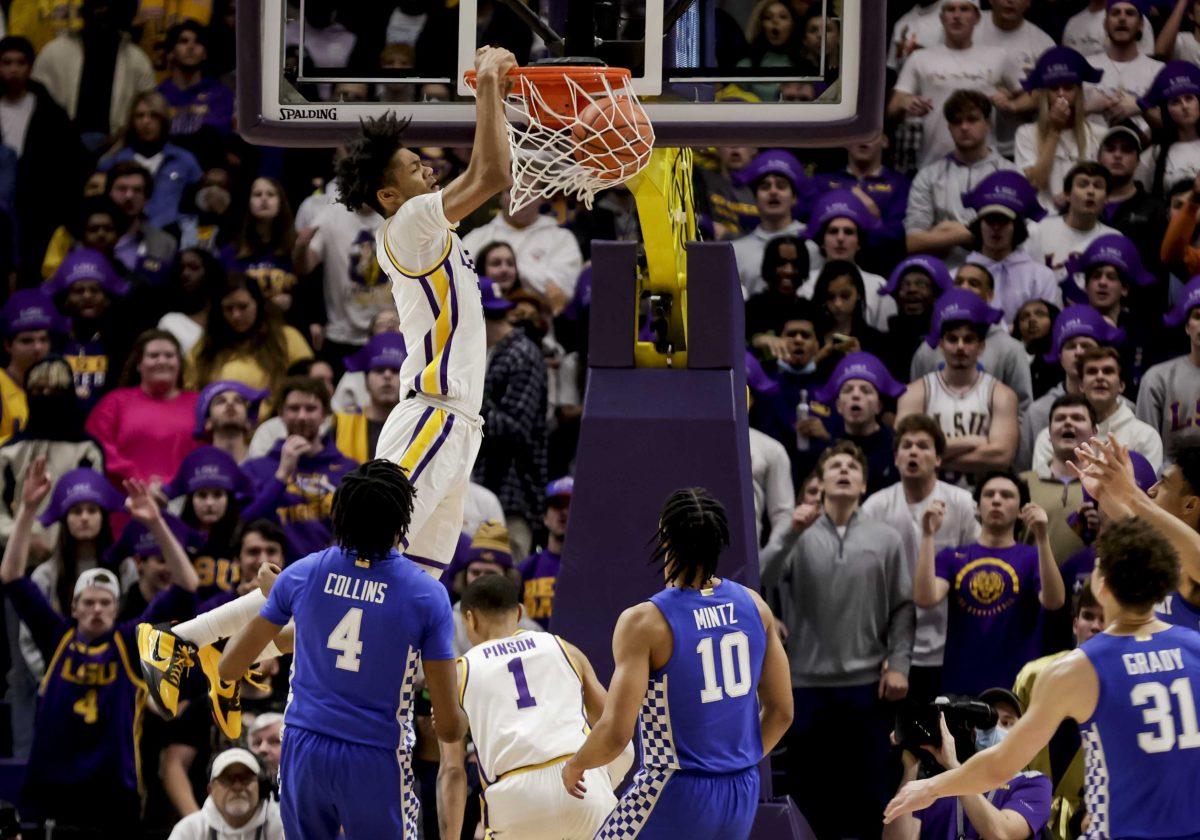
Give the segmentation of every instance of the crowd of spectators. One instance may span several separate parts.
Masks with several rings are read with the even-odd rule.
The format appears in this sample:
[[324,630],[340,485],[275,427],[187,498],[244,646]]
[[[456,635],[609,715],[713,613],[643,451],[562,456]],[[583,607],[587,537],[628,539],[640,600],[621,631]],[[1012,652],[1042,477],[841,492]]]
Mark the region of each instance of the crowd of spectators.
[[[1071,470],[1077,444],[1108,433],[1132,450],[1139,482],[1194,499],[1177,514],[1196,525],[1200,466],[1187,435],[1200,413],[1200,134],[1200,1],[1168,0],[892,0],[886,130],[843,150],[697,149],[696,204],[705,237],[731,241],[744,297],[752,475],[764,591],[787,642],[796,718],[774,762],[777,790],[791,794],[819,837],[879,837],[882,805],[901,779],[954,764],[999,738],[1020,715],[1040,667],[1104,626],[1087,582],[1104,519]],[[373,456],[385,418],[407,391],[397,375],[407,351],[386,278],[375,259],[376,212],[342,207],[331,171],[338,152],[249,147],[233,131],[232,3],[113,0],[10,2],[0,46],[0,276],[5,277],[0,378],[0,577],[6,597],[6,752],[22,763],[21,818],[81,837],[279,837],[273,796],[288,662],[269,662],[244,689],[244,742],[226,743],[211,725],[202,684],[188,684],[179,718],[166,723],[144,707],[132,629],[138,620],[186,617],[249,591],[263,562],[282,564],[328,544],[331,496],[345,472]],[[559,199],[512,212],[506,194],[459,228],[479,270],[487,333],[484,430],[455,561],[444,580],[452,598],[480,574],[505,574],[522,584],[527,626],[553,629],[555,583],[565,543],[586,380],[592,240],[639,238],[631,196],[618,186],[588,210]],[[892,837],[1079,835],[1082,778],[1069,734],[1005,789],[889,826]],[[392,69],[438,66],[451,3],[350,4],[308,0],[308,58],[319,67]],[[841,22],[805,0],[766,0],[727,57],[755,67],[839,66]],[[927,755],[893,746],[895,717],[943,696],[979,698],[997,712],[996,726],[949,734]],[[427,717],[418,717],[416,757],[428,837],[436,837],[437,749]],[[481,2],[483,35],[528,56],[535,44],[502,3]],[[1172,621],[1200,628],[1200,582],[1187,580],[1163,608]],[[444,184],[465,166],[465,149],[420,149]],[[337,95],[387,98],[397,93],[344,86]]]

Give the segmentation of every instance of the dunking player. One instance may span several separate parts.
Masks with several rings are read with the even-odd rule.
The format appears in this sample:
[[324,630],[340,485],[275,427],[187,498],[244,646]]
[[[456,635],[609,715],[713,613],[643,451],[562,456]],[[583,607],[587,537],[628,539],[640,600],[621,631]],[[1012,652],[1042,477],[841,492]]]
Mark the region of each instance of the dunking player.
[[[590,840],[615,805],[612,780],[603,770],[590,770],[586,776],[587,793],[581,801],[568,796],[560,783],[561,764],[583,744],[590,723],[598,721],[607,695],[586,657],[576,647],[550,633],[524,631],[517,626],[522,612],[517,586],[503,575],[488,575],[473,582],[462,595],[462,613],[472,647],[459,661],[459,691],[477,753],[484,792],[484,824],[489,836],[520,838],[524,840]],[[457,803],[456,813],[442,813],[442,837],[459,837],[466,775],[439,773],[439,803]],[[462,767],[464,749],[460,746],[453,756],[448,745],[441,759]],[[632,744],[625,764],[614,774],[619,783],[632,760]],[[450,790],[451,779],[458,779],[458,791]]]
[[417,840],[419,806],[411,771],[413,693],[418,659],[422,662],[439,739],[455,742],[466,733],[466,718],[458,707],[452,643],[453,619],[446,589],[399,552],[413,509],[413,487],[399,467],[382,459],[369,462],[347,475],[334,495],[332,515],[336,547],[312,554],[286,567],[275,581],[262,612],[232,638],[220,659],[219,672],[224,679],[238,679],[289,621],[295,619],[295,649],[280,768],[280,805],[288,840],[333,840],[342,828],[347,838],[394,838]]
[[[1024,767],[1051,738],[1064,718],[1077,720],[1086,752],[1084,798],[1089,817],[1088,838],[1196,838],[1196,802],[1200,800],[1200,733],[1197,700],[1200,695],[1200,633],[1157,620],[1153,606],[1179,584],[1179,559],[1170,542],[1145,517],[1115,519],[1097,541],[1092,589],[1111,626],[1044,670],[1034,688],[1028,711],[1000,744],[982,752],[957,769],[904,786],[886,810],[885,821],[929,806],[936,798],[982,793],[995,788]],[[1107,497],[1106,491],[1131,473],[1127,453],[1111,439],[1109,444],[1077,449],[1085,486],[1111,517],[1129,513],[1123,499]]]
[[669,496],[661,513],[654,560],[662,565],[666,587],[647,601],[626,610],[617,621],[613,641],[615,669],[603,715],[579,751],[562,766],[563,785],[575,796],[587,795],[586,771],[611,763],[632,736],[640,708],[643,763],[632,784],[597,833],[596,840],[680,838],[691,840],[744,840],[751,830],[758,799],[758,764],[790,726],[793,709],[789,666],[768,608],[758,594],[730,580],[714,577],[719,556],[730,540],[724,508],[703,488],[686,488]]
[[[393,293],[409,352],[399,374],[405,398],[393,410],[380,434],[376,453],[404,468],[416,490],[410,527],[402,548],[408,557],[437,578],[449,563],[458,540],[469,478],[481,441],[480,411],[486,362],[485,332],[477,274],[455,231],[457,223],[510,184],[510,158],[503,101],[507,86],[506,75],[517,63],[508,50],[485,47],[477,51],[477,128],[470,162],[463,174],[439,191],[432,171],[414,152],[401,146],[407,122],[390,114],[363,123],[361,135],[351,143],[336,166],[341,201],[354,211],[366,204],[386,217],[377,234],[376,259],[392,280]],[[256,591],[174,628],[140,626],[139,650],[151,697],[168,718],[176,713],[180,675],[197,656],[209,680],[215,719],[232,738],[241,730],[236,684],[222,684],[216,677],[210,645],[242,628],[263,606],[263,597]],[[272,644],[264,653],[269,657],[280,653]]]

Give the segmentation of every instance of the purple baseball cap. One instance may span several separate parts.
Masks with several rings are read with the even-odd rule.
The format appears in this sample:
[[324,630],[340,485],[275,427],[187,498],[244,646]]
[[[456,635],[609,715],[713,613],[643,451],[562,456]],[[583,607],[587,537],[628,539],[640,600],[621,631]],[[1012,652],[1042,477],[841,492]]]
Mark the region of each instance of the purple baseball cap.
[[767,375],[758,359],[754,354],[747,350],[745,356],[747,386],[756,394],[772,394],[778,392],[779,384]]
[[1123,341],[1125,337],[1124,330],[1108,323],[1096,309],[1086,304],[1076,304],[1063,309],[1055,320],[1052,329],[1052,349],[1042,357],[1048,362],[1057,362],[1064,344],[1072,338],[1083,336],[1092,338],[1100,345],[1111,346]]
[[1160,69],[1147,93],[1138,100],[1138,104],[1143,110],[1164,105],[1171,99],[1185,95],[1200,95],[1200,68],[1190,61],[1174,60],[1168,62]]
[[573,490],[574,480],[572,476],[565,476],[552,481],[545,487],[545,497],[549,499],[562,497],[569,498],[573,495]]
[[905,259],[898,264],[889,277],[886,285],[879,290],[879,295],[893,295],[898,291],[901,281],[906,274],[917,272],[927,275],[938,289],[940,294],[954,287],[953,279],[943,261],[931,255],[918,254]]
[[874,230],[878,225],[878,221],[855,194],[849,190],[833,190],[822,194],[815,199],[810,216],[808,228],[812,235],[820,236],[826,225],[836,218],[847,218],[854,222],[861,231]]
[[346,371],[360,371],[364,372],[386,368],[398,370],[402,367],[407,355],[405,341],[400,333],[384,333],[372,337],[364,347],[345,358],[344,364]]
[[1128,238],[1120,234],[1107,234],[1095,238],[1080,256],[1072,258],[1068,261],[1068,274],[1082,273],[1086,275],[1097,266],[1110,265],[1115,268],[1124,284],[1146,286],[1155,283],[1155,277],[1143,268],[1140,255],[1135,244]]
[[746,166],[732,174],[733,181],[739,186],[754,185],[765,176],[771,174],[779,175],[789,180],[797,197],[808,182],[808,178],[800,161],[789,152],[777,148],[758,153]]
[[515,305],[504,297],[504,293],[496,282],[485,276],[479,276],[479,284],[482,305],[485,310],[500,312],[507,311]]
[[205,425],[212,402],[219,394],[231,391],[235,392],[247,402],[247,418],[252,423],[256,423],[260,404],[269,393],[265,390],[255,389],[238,380],[221,380],[208,384],[200,393],[196,408],[196,423],[193,433],[193,438],[200,439],[205,435]]
[[50,294],[55,297],[77,282],[86,281],[96,281],[110,297],[121,297],[129,291],[129,283],[119,278],[109,260],[98,251],[88,248],[78,248],[67,255],[51,279],[44,284],[43,288]]
[[50,296],[41,288],[18,290],[11,295],[0,312],[4,335],[10,337],[22,332],[47,330],[56,333],[65,333],[69,327],[65,319],[57,310]]
[[248,480],[232,457],[225,451],[212,446],[204,446],[193,451],[184,458],[175,476],[163,489],[168,498],[174,498],[205,489],[220,489],[236,495],[245,496],[251,494],[251,488]]
[[851,380],[858,379],[869,382],[881,395],[896,399],[907,390],[907,386],[895,380],[877,357],[867,352],[857,352],[846,355],[838,362],[829,380],[825,385],[814,390],[813,397],[819,402],[830,405],[835,402],[844,384]]
[[74,505],[82,503],[93,503],[109,512],[124,509],[125,495],[112,486],[105,476],[89,468],[77,468],[67,472],[55,483],[48,506],[38,518],[42,526],[48,526],[63,519]]
[[1189,317],[1191,310],[1200,305],[1200,274],[1189,280],[1174,306],[1164,315],[1163,320],[1168,327],[1177,327],[1183,324]]
[[1064,84],[1097,83],[1103,75],[1103,71],[1091,65],[1083,55],[1070,47],[1058,46],[1047,49],[1042,54],[1021,84],[1026,91],[1045,89]]
[[1037,191],[1020,172],[1010,171],[997,171],[986,177],[970,192],[962,194],[962,200],[965,207],[976,210],[981,217],[996,212],[1011,219],[1022,218],[1039,222],[1046,214],[1046,210],[1039,204]]
[[925,340],[930,347],[936,348],[940,342],[942,325],[959,321],[988,326],[998,323],[1003,317],[1003,311],[990,307],[979,295],[965,289],[954,288],[944,292],[934,305],[931,328]]

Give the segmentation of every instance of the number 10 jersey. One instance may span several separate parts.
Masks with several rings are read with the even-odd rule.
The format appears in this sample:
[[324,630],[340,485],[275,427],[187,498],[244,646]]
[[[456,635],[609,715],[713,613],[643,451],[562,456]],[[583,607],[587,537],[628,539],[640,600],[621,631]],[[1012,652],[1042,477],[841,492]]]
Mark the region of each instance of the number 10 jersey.
[[1200,838],[1200,727],[1197,704],[1200,693],[1200,632],[1176,626],[1149,635],[1121,637],[1101,632],[1080,647],[1095,669],[1099,682],[1098,704],[1090,719],[1079,726],[1086,751],[1084,799],[1091,818],[1087,838]]
[[711,589],[666,588],[650,598],[670,625],[673,637],[673,653],[663,668],[653,671],[641,712],[641,741],[644,766],[718,773],[734,773],[758,764],[763,755],[757,690],[766,648],[766,633],[757,606],[746,589],[733,581],[722,579]]
[[520,630],[512,636],[491,640],[472,647],[459,660],[460,703],[467,714],[485,785],[490,785],[509,774],[549,764],[574,754],[582,746],[589,730],[583,705],[582,680],[555,634]]

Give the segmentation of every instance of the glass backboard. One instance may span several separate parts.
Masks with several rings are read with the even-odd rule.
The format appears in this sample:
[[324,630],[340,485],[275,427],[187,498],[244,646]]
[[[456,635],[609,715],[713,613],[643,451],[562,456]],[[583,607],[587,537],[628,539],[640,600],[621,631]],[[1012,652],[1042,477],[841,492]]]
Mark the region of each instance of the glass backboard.
[[237,0],[239,130],[251,141],[296,146],[331,146],[356,128],[359,119],[391,110],[412,116],[411,143],[437,145],[469,145],[474,132],[474,103],[462,79],[479,45],[501,45],[513,50],[522,64],[566,56],[585,56],[632,70],[635,90],[643,100],[660,145],[739,143],[799,146],[840,144],[876,132],[882,123],[886,5],[878,0],[601,0],[309,0]]

